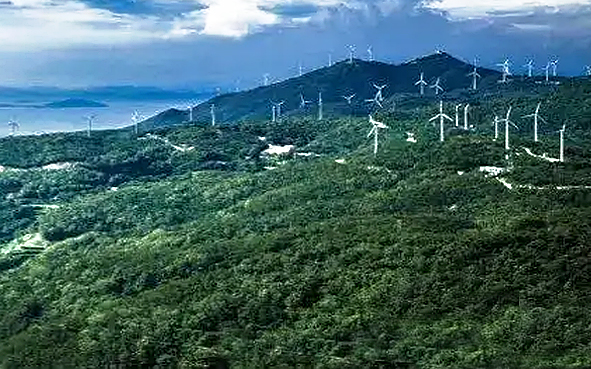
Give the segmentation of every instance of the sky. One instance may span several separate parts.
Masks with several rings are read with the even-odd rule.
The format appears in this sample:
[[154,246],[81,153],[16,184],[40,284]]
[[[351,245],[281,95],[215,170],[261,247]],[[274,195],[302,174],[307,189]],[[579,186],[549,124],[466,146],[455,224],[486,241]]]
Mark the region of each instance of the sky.
[[506,58],[511,60],[513,73],[524,73],[524,63],[533,58],[539,74],[549,60],[559,58],[558,74],[582,74],[586,65],[591,65],[591,1],[561,0],[530,1],[524,0],[289,0],[0,0],[0,86],[51,86],[67,88],[114,85],[131,85],[197,89],[219,87],[225,90],[252,87],[262,83],[264,74],[268,73],[273,81],[297,75],[300,63],[305,71],[327,65],[330,56],[335,61],[347,58],[349,45],[355,45],[356,57],[368,58],[367,48],[371,46],[376,60],[399,63],[432,53],[437,49],[444,50],[458,58],[492,68]]

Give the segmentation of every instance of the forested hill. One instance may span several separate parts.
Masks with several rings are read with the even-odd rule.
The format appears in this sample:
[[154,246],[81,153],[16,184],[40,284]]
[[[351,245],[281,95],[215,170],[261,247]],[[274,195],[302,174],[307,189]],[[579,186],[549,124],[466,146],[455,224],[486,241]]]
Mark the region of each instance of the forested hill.
[[[473,70],[473,66],[442,52],[413,60],[404,64],[394,65],[376,61],[372,62],[356,59],[351,64],[347,59],[328,67],[321,68],[297,77],[246,91],[221,95],[196,106],[193,111],[194,121],[209,121],[211,104],[215,105],[217,122],[224,123],[265,118],[270,120],[272,102],[286,101],[281,110],[287,114],[307,113],[300,109],[301,94],[312,103],[307,109],[316,109],[318,93],[322,92],[323,103],[328,106],[336,104],[332,109],[343,114],[348,114],[349,110],[343,96],[356,95],[352,102],[359,112],[365,113],[370,106],[363,100],[375,97],[376,90],[372,84],[387,85],[383,92],[384,99],[397,94],[418,95],[419,90],[415,83],[423,71],[425,81],[431,86],[439,76],[443,88],[447,91],[466,90],[471,86],[471,79],[466,75]],[[142,123],[146,129],[187,122],[189,118],[188,111],[169,110],[149,119]],[[482,77],[479,82],[483,89],[497,91],[497,83],[500,73],[489,69],[479,68],[478,72]],[[426,97],[435,98],[434,91],[426,86]]]

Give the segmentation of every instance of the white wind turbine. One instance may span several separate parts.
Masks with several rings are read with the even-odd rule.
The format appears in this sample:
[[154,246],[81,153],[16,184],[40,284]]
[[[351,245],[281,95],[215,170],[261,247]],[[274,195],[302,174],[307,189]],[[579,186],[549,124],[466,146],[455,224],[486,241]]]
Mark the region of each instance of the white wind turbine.
[[355,51],[355,46],[353,45],[348,45],[349,53],[349,64],[353,64],[353,60]]
[[461,106],[461,104],[457,104],[455,107],[455,126],[458,127],[459,125],[459,109]]
[[496,141],[497,140],[499,135],[498,132],[498,126],[499,120],[497,115],[495,115],[493,123],[494,127],[494,141]]
[[368,61],[374,61],[372,46],[370,45],[367,50],[368,56]]
[[276,106],[273,102],[272,105],[272,121],[274,124],[277,120],[276,115]]
[[517,129],[519,129],[510,119],[510,115],[512,108],[512,106],[510,106],[506,115],[506,119],[501,119],[500,122],[504,122],[505,124],[505,149],[509,151],[510,146],[509,143],[509,125],[511,125]]
[[377,89],[377,94],[376,92],[375,98],[381,102],[382,101],[384,101],[384,98],[382,94],[383,89],[387,87],[387,84],[379,86],[374,83],[372,83],[373,87]]
[[381,102],[377,97],[377,93],[376,96],[374,98],[370,99],[365,99],[365,102],[372,102],[379,106],[381,108],[383,108],[383,106]]
[[560,154],[559,158],[560,162],[564,162],[564,135],[566,127],[566,123],[565,125],[564,123],[562,129],[558,131],[560,135]]
[[139,112],[136,110],[135,110],[132,115],[132,122],[134,126],[136,136],[137,135],[139,134],[139,123],[141,120],[141,118]]
[[419,80],[415,83],[415,87],[416,86],[418,85],[420,89],[420,94],[421,96],[424,95],[424,87],[428,85],[424,80],[424,74],[425,73],[421,72]]
[[269,85],[269,81],[270,75],[269,73],[265,73],[263,76],[264,82],[264,86],[268,86]]
[[15,135],[19,128],[20,128],[20,124],[13,119],[11,119],[10,121],[9,119],[8,125],[11,129],[11,135]]
[[312,101],[305,100],[305,99],[302,93],[300,93],[300,107],[301,109],[305,109],[306,105],[311,103]]
[[540,109],[541,105],[541,102],[539,102],[534,113],[532,114],[526,115],[521,118],[528,118],[533,117],[534,119],[534,142],[538,142],[538,129],[539,121],[541,121],[547,124],[547,123],[539,114]]
[[188,108],[189,122],[192,122],[193,120],[193,106],[191,105],[189,105]]
[[332,54],[330,52],[328,55],[328,67],[331,67],[333,64],[332,58]]
[[303,67],[301,62],[299,62],[299,76],[300,78],[303,74]]
[[551,68],[552,66],[552,71],[553,77],[556,77],[557,75],[557,65],[559,60],[558,58],[550,62]]
[[378,148],[378,133],[379,129],[383,129],[390,128],[384,124],[384,123],[376,121],[372,116],[370,113],[369,117],[369,121],[372,125],[372,128],[367,136],[368,137],[370,137],[373,133],[374,137],[374,156],[378,155],[377,154]]
[[93,122],[96,117],[96,115],[92,115],[85,117],[87,121],[88,124],[87,129],[87,137],[91,137],[91,133],[92,127]]
[[591,66],[586,66],[584,67],[586,75],[587,76],[591,77]]
[[450,121],[453,121],[453,119],[446,115],[443,111],[443,103],[441,99],[440,104],[439,113],[435,116],[433,117],[429,120],[430,122],[436,120],[436,119],[440,119],[440,141],[443,142],[444,140],[444,119],[446,119]]
[[318,111],[318,119],[319,121],[323,119],[323,107],[322,92],[319,92],[318,103],[319,110]]
[[212,126],[215,126],[216,124],[215,104],[211,104],[210,108],[211,120]]
[[464,130],[468,130],[469,126],[468,125],[468,112],[470,105],[471,104],[466,104],[464,108]]
[[435,94],[438,95],[440,91],[443,92],[444,92],[444,90],[440,85],[440,77],[437,77],[436,82],[432,85],[429,87],[435,89]]
[[283,100],[278,103],[274,105],[276,105],[276,109],[277,119],[279,120],[281,117],[281,106],[285,104],[285,101]]
[[523,65],[528,69],[528,77],[531,78],[532,76],[532,72],[534,67],[533,64],[534,63],[533,60],[529,60],[527,64]]
[[348,105],[351,105],[352,103],[352,99],[357,95],[355,94],[351,94],[353,95],[345,96],[341,96],[347,101]]
[[480,75],[477,71],[477,67],[475,65],[474,68],[472,72],[467,75],[472,77],[472,88],[473,90],[477,90],[477,79],[482,77]]
[[502,79],[499,81],[497,82],[503,83],[508,83],[507,76],[511,75],[511,73],[509,69],[510,63],[509,59],[507,59],[502,63],[496,65],[502,67]]
[[546,66],[547,67],[545,67],[541,69],[545,71],[545,80],[547,84],[549,81],[549,71],[551,67],[551,62],[548,62]]

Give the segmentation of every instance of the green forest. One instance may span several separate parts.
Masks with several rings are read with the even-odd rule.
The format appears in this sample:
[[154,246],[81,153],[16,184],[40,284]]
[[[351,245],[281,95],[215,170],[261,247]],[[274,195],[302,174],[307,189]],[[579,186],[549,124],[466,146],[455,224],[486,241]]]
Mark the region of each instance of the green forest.
[[[456,369],[499,368],[547,369],[591,368],[591,80],[573,79],[545,92],[492,97],[463,95],[444,99],[444,109],[451,117],[456,102],[471,102],[470,131],[446,122],[446,140],[439,143],[439,129],[428,121],[440,108],[433,99],[418,105],[416,96],[375,112],[375,118],[389,127],[380,131],[376,156],[368,119],[327,107],[325,119],[318,121],[313,110],[285,116],[279,122],[244,117],[233,124],[212,125],[201,121],[144,126],[138,137],[132,129],[42,135],[0,138],[0,368],[379,368]],[[504,148],[504,125],[494,141],[493,115],[504,116],[509,106],[513,108],[509,151]],[[540,142],[533,142],[531,114],[540,100],[545,121],[540,127]],[[267,154],[268,145],[294,145],[295,152],[282,156]],[[559,129],[566,123],[564,162],[546,159],[559,157]],[[501,174],[488,174],[485,167],[498,167]]]

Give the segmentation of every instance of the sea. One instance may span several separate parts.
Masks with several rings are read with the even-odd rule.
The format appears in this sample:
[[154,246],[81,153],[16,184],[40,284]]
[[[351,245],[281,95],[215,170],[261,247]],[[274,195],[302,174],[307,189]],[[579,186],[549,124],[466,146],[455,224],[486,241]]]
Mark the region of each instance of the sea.
[[[132,116],[136,110],[142,120],[171,108],[186,109],[189,105],[187,101],[178,100],[136,101],[102,101],[109,107],[97,108],[45,108],[23,107],[0,107],[0,137],[11,135],[12,131],[8,123],[12,120],[20,124],[16,135],[38,135],[46,133],[73,131],[83,131],[87,129],[88,125],[86,117],[94,115],[93,130],[114,129],[132,125]],[[193,105],[198,103],[193,100]]]

